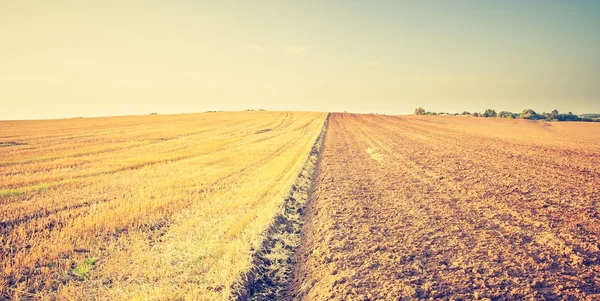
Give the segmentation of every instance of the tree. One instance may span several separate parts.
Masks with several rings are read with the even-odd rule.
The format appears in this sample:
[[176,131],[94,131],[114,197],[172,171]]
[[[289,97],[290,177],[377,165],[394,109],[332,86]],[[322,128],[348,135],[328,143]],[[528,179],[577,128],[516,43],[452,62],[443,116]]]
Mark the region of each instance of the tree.
[[525,119],[535,120],[540,119],[540,117],[534,110],[530,109],[525,109],[519,116],[520,118]]
[[519,115],[518,114],[507,111],[501,111],[498,115],[498,117],[503,118],[515,118]]
[[471,115],[471,113],[467,111],[465,111],[460,115]]
[[581,121],[582,119],[578,116],[571,114],[572,115],[566,114],[558,114],[554,116],[553,120],[558,121]]
[[550,120],[558,120],[558,116],[562,114],[559,114],[559,111],[555,109],[556,110],[554,110],[550,113],[546,115],[545,113],[547,119]]
[[484,117],[496,117],[497,115],[496,111],[491,109],[486,109],[486,111],[481,115]]
[[415,109],[414,112],[415,115],[425,115],[425,110],[421,107],[419,107]]

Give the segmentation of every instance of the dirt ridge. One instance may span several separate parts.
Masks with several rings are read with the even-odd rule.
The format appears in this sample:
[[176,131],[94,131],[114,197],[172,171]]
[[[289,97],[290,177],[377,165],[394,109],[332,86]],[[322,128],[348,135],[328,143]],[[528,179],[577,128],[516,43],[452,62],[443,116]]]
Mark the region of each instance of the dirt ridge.
[[328,125],[330,114],[328,114],[319,135],[315,141],[301,170],[291,187],[283,205],[283,212],[277,215],[264,234],[265,238],[260,247],[253,255],[253,268],[243,277],[242,285],[233,289],[233,300],[278,300],[284,297],[285,290],[292,274],[293,256],[300,242],[301,230],[304,223],[304,210],[314,183]]

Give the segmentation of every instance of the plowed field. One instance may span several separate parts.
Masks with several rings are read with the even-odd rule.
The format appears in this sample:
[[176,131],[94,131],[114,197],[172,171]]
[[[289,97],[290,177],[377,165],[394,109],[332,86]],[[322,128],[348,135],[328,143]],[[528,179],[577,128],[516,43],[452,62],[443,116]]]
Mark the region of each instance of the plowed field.
[[600,299],[600,124],[578,123],[555,123],[463,117],[393,117],[373,115],[332,114],[318,172],[317,182],[307,209],[303,241],[297,254],[293,282],[288,292],[290,299],[317,300],[390,300],[420,298],[467,299]]

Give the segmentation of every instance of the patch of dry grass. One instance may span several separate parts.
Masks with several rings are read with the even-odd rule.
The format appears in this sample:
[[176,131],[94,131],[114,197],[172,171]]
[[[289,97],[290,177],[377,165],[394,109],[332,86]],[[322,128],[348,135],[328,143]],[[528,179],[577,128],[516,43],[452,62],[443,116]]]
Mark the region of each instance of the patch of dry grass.
[[114,299],[188,299],[221,300],[229,298],[233,286],[251,266],[251,249],[259,247],[261,235],[281,208],[282,202],[321,129],[326,113],[242,112],[234,113],[147,116],[39,121],[0,122],[0,141],[24,141],[23,145],[0,148],[0,268],[1,274],[0,293],[3,298]]

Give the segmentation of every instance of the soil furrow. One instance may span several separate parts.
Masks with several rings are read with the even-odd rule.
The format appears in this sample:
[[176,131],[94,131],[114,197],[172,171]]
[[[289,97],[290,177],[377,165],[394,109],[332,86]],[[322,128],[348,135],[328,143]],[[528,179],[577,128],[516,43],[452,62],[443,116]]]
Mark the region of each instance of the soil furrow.
[[283,298],[292,272],[293,262],[293,256],[300,241],[300,236],[304,222],[303,217],[306,203],[309,199],[316,169],[319,163],[319,158],[327,130],[329,115],[324,122],[322,129],[313,146],[298,176],[294,182],[283,204],[282,211],[275,218],[273,222],[264,234],[264,239],[259,250],[253,252],[253,269],[247,273],[241,286],[235,288],[234,298],[238,300],[279,300]]

